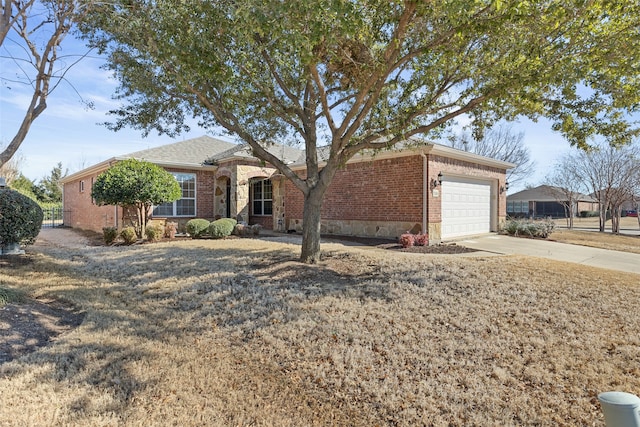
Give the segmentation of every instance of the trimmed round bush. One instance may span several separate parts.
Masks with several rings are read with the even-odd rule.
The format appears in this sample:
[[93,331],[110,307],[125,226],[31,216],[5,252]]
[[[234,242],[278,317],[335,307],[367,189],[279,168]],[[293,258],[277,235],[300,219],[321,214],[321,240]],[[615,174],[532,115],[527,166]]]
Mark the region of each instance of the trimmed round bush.
[[231,235],[237,223],[236,219],[228,218],[221,218],[210,223],[208,230],[210,236],[214,238],[222,238]]
[[207,233],[210,223],[208,220],[202,219],[191,219],[186,224],[186,230],[189,235],[193,238],[198,238]]
[[118,231],[116,227],[105,227],[101,230],[103,230],[103,239],[105,243],[105,244],[110,245],[115,242],[118,236]]
[[162,237],[164,234],[164,229],[161,225],[157,224],[155,225],[148,225],[145,230],[145,233],[149,241],[159,241]]
[[136,242],[138,237],[134,227],[126,227],[121,231],[120,236],[124,241],[125,244],[130,245]]
[[39,233],[43,219],[43,211],[36,202],[16,191],[8,189],[0,189],[0,246],[5,246],[9,244],[19,244],[26,245],[34,243]]

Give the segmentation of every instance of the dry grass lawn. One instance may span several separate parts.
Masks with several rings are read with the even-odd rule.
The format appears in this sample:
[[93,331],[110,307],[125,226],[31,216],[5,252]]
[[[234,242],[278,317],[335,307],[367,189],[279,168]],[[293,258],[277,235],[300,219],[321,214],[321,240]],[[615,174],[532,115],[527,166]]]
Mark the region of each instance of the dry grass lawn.
[[599,248],[640,254],[640,236],[622,235],[614,235],[610,233],[602,233],[590,231],[570,230],[564,230],[560,229],[553,232],[548,239],[559,242]]
[[[600,233],[595,231],[585,231],[580,229],[598,230],[598,218],[575,218],[574,227],[578,229],[570,230],[562,228],[558,228],[551,234],[550,239],[559,242],[599,248],[640,254],[640,236],[628,234],[629,230],[638,230],[638,219],[634,217],[625,217],[621,219],[621,235],[614,235],[608,232],[604,233]],[[564,221],[558,220],[557,225],[564,225]],[[610,230],[610,221],[608,221],[606,230]]]
[[31,248],[33,263],[0,271],[0,286],[24,290],[33,297],[56,298],[75,304],[87,313],[83,324],[46,347],[0,366],[0,425],[143,426],[324,426],[328,425],[383,426],[411,425],[544,426],[604,425],[597,398],[599,392],[619,389],[640,395],[640,343],[639,276],[523,257],[466,257],[401,253],[324,244],[325,260],[315,267],[295,262],[299,249],[296,245],[264,240],[237,239],[216,241],[187,241],[128,247],[98,247],[78,250],[43,246]]

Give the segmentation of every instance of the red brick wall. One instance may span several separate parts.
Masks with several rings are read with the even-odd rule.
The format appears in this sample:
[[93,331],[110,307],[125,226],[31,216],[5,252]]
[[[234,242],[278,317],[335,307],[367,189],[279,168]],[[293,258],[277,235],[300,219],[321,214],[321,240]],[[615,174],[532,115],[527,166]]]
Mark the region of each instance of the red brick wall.
[[[423,171],[423,158],[419,155],[403,157],[348,164],[346,168],[338,171],[325,196],[321,214],[323,220],[401,221],[422,223]],[[428,193],[428,223],[441,223],[441,194],[437,197],[433,196],[432,180],[438,180],[438,174],[469,177],[497,181],[497,188],[505,185],[505,170],[492,167],[436,155],[428,155]],[[290,219],[301,219],[303,215],[303,194],[290,182],[286,181],[285,212],[288,225]],[[498,191],[497,216],[503,218],[506,214],[506,193],[500,195]]]
[[[118,217],[116,220],[116,208],[112,206],[97,206],[91,202],[91,185],[101,171],[90,175],[86,175],[64,185],[64,224],[71,227],[102,232],[102,227],[113,226],[123,227],[122,210],[118,208],[117,213]],[[214,220],[214,205],[215,177],[213,171],[191,171],[167,169],[171,172],[196,173],[196,217]],[[179,222],[185,222],[192,217],[180,217],[167,219]],[[84,181],[84,192],[80,191],[80,181]]]
[[[76,228],[95,231],[101,233],[103,227],[114,226],[118,225],[116,217],[122,217],[121,209],[117,209],[113,206],[98,206],[93,203],[91,197],[91,189],[93,180],[97,177],[98,173],[95,173],[64,184],[63,193],[64,225]],[[79,190],[82,181],[84,184],[84,191]]]
[[254,224],[259,224],[265,229],[272,230],[273,228],[273,216],[255,216],[251,215],[249,218],[249,224],[253,225]]
[[[337,172],[325,195],[321,213],[322,219],[329,220],[397,221],[422,221],[422,177],[423,163],[421,155],[396,158],[352,163]],[[303,195],[291,182],[286,181],[285,214],[287,219],[303,218]]]

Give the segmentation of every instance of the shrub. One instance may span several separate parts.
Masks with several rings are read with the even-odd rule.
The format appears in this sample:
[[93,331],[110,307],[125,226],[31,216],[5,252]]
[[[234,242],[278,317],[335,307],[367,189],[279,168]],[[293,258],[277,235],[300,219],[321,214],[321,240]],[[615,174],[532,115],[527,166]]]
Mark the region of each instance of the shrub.
[[415,245],[418,246],[428,246],[428,234],[424,234],[418,233],[420,234],[415,235],[414,240]]
[[415,235],[411,233],[405,233],[400,236],[399,240],[399,244],[404,248],[406,248],[414,246],[415,242]]
[[43,211],[36,202],[16,191],[8,189],[0,189],[0,247],[12,244],[21,244],[25,245],[33,243],[38,235],[43,221]]
[[154,225],[148,225],[145,230],[145,234],[146,234],[148,240],[153,241],[159,241],[164,234],[164,231],[162,226],[158,224]]
[[103,239],[105,243],[105,244],[110,245],[115,241],[118,236],[118,231],[116,227],[105,227],[102,229],[103,233]]
[[249,236],[258,236],[262,227],[260,224],[249,225],[241,224],[236,224],[232,233],[232,234],[244,237]]
[[214,238],[222,238],[231,235],[235,228],[237,223],[236,219],[228,218],[221,218],[210,223],[208,230],[209,235]]
[[5,288],[0,287],[0,307],[7,304],[19,302],[23,302],[26,299],[24,293],[21,291]]
[[599,212],[597,211],[580,211],[580,217],[584,218],[591,217],[597,217],[599,216]]
[[553,231],[556,223],[551,220],[534,221],[524,220],[510,220],[506,222],[503,231],[508,234],[515,236],[522,236],[540,238],[547,238]]
[[170,239],[174,239],[176,234],[177,230],[178,223],[174,222],[166,222],[164,232],[165,237],[166,237]]
[[125,244],[130,245],[136,242],[137,240],[137,234],[134,227],[125,227],[120,233],[120,237],[124,240]]
[[191,219],[186,224],[186,230],[189,235],[193,238],[197,238],[201,237],[206,234],[210,223],[208,220],[202,219]]

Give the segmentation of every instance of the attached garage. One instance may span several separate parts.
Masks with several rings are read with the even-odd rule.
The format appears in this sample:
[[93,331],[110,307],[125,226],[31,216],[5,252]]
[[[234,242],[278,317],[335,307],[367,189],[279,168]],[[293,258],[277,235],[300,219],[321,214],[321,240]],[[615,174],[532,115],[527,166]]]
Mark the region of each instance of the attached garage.
[[441,235],[443,240],[459,237],[491,232],[492,226],[491,221],[492,215],[491,182],[459,177],[448,177],[444,176],[441,184],[442,202],[442,216]]

